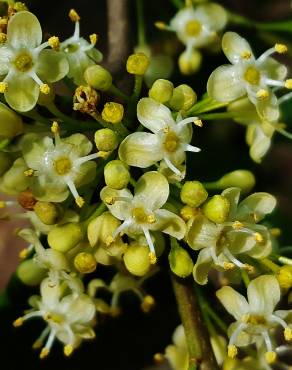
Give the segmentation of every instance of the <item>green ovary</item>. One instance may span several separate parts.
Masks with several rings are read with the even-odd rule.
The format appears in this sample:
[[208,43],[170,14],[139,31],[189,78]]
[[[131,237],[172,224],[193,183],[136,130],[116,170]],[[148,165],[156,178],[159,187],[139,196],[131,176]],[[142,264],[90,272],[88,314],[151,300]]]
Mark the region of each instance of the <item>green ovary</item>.
[[188,36],[198,36],[200,33],[202,29],[202,27],[201,23],[196,20],[192,20],[188,22],[187,23],[185,27],[185,31]]
[[67,157],[62,157],[56,160],[55,160],[53,164],[56,171],[58,175],[65,175],[69,173],[72,167],[72,165],[71,160]]
[[260,81],[260,72],[254,67],[253,66],[249,66],[246,70],[244,74],[244,79],[249,83],[253,85],[258,85]]
[[33,66],[33,60],[30,54],[23,52],[16,57],[13,63],[16,69],[21,72],[26,72],[30,70]]
[[164,147],[166,151],[171,152],[171,153],[176,151],[179,145],[180,141],[176,133],[175,133],[171,131],[165,135]]

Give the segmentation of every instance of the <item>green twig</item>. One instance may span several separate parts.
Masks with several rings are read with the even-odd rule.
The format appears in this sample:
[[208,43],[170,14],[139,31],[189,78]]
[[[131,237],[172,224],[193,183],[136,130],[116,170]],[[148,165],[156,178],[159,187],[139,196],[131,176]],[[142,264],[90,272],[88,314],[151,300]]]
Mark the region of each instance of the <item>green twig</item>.
[[136,0],[137,18],[137,22],[138,42],[138,46],[142,47],[146,45],[145,23],[144,19],[144,15],[143,0]]
[[129,101],[129,96],[128,96],[117,87],[113,84],[112,84],[109,90],[109,92],[118,97],[124,100],[125,101]]

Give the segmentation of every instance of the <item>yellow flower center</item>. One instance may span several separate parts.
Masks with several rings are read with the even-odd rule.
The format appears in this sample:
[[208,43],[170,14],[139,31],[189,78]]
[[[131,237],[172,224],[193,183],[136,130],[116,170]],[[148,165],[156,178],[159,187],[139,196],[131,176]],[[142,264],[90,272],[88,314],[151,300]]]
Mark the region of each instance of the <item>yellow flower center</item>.
[[14,65],[17,70],[21,72],[26,72],[30,70],[33,66],[33,61],[32,57],[28,53],[24,52],[20,54],[19,54],[14,61]]
[[54,161],[54,167],[58,175],[65,175],[71,171],[72,165],[71,160],[67,157],[62,157]]
[[164,147],[168,152],[175,152],[177,149],[179,145],[180,141],[176,133],[172,131],[168,131],[165,136]]
[[132,215],[133,217],[137,223],[146,223],[151,224],[156,222],[155,216],[151,214],[147,214],[144,208],[142,207],[135,207],[132,211]]
[[266,325],[267,323],[267,322],[264,316],[253,314],[249,314],[245,316],[244,315],[243,321],[248,324],[255,325]]
[[64,320],[63,316],[60,315],[55,313],[49,313],[44,317],[45,319],[45,320],[49,321],[53,321],[54,323],[61,324]]
[[244,74],[244,79],[249,83],[253,85],[258,85],[258,84],[260,80],[260,73],[255,67],[251,66],[249,66],[246,70]]
[[202,29],[202,25],[199,21],[195,20],[188,21],[185,27],[185,31],[188,36],[198,36],[200,33]]

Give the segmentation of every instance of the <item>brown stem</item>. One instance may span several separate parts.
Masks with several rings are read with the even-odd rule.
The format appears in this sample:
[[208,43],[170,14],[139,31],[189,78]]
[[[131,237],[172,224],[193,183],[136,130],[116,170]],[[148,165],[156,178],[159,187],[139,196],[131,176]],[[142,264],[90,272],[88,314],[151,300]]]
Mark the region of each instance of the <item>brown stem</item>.
[[189,353],[189,370],[219,370],[218,366],[216,362],[210,342],[208,331],[204,324],[198,301],[193,286],[194,282],[190,279],[181,279],[172,274],[172,282],[175,295],[178,306],[179,312],[185,332]]

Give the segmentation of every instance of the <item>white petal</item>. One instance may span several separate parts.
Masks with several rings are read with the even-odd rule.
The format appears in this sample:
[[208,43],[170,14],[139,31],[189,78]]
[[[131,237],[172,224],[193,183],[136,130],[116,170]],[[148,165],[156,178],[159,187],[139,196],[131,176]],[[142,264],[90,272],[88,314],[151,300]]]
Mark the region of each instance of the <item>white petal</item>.
[[198,284],[203,285],[207,284],[208,280],[208,274],[214,263],[210,253],[210,249],[208,248],[203,248],[205,249],[201,250],[199,254],[195,265],[194,266],[193,271],[193,275],[194,279]]
[[153,229],[158,230],[162,232],[172,236],[179,240],[183,238],[185,236],[186,230],[186,225],[185,223],[180,217],[173,213],[165,209],[159,209],[161,210],[157,210],[154,214],[157,221],[157,222],[153,224]]
[[59,284],[52,285],[52,284],[49,278],[47,278],[42,281],[40,288],[40,291],[42,299],[42,302],[47,309],[54,309],[58,306],[60,297],[62,292],[61,288]]
[[225,54],[229,61],[233,64],[235,64],[241,61],[242,61],[242,53],[246,53],[247,52],[251,54],[251,58],[248,60],[254,60],[254,58],[252,50],[248,42],[242,37],[236,33],[234,32],[227,32],[223,35],[222,42],[222,48]]
[[223,7],[218,4],[214,3],[206,3],[208,4],[203,4],[198,6],[195,10],[195,14],[198,20],[202,22],[202,24],[206,26],[212,31],[218,31],[224,28],[227,22],[227,13]]
[[240,192],[241,192],[240,188],[235,187],[231,187],[224,190],[221,194],[223,196],[228,199],[228,200],[230,204],[230,208],[228,220],[234,220],[235,215],[240,196]]
[[165,105],[161,104],[150,98],[143,98],[138,102],[137,109],[137,113],[138,119],[143,126],[144,126],[154,133],[156,133],[169,125],[173,125],[175,123],[172,117],[171,112]]
[[276,198],[272,195],[268,193],[262,192],[258,192],[252,194],[246,198],[239,204],[237,216],[239,220],[247,221],[249,217],[251,222],[254,221],[258,222],[262,220],[266,215],[271,213],[275,208],[277,203]]
[[87,323],[92,320],[95,314],[95,308],[94,304],[90,298],[86,294],[82,294],[78,296],[73,295],[69,295],[62,299],[60,303],[60,311],[66,315],[67,323]]
[[271,146],[271,138],[266,135],[265,134],[259,125],[252,125],[247,128],[247,133],[246,138],[247,136],[248,143],[250,146],[250,156],[255,162],[259,163],[263,160],[262,159],[266,154]]
[[232,288],[228,286],[225,286],[217,291],[216,294],[217,297],[225,308],[236,320],[240,320],[242,316],[248,313],[249,311],[249,305],[246,300],[244,296],[237,292]]
[[[128,219],[131,215],[130,213],[132,206],[132,202],[133,196],[129,190],[128,189],[116,190],[106,186],[101,190],[100,195],[101,200],[106,203],[108,208],[112,214],[114,216],[120,220],[124,220]],[[108,204],[107,205],[108,199],[109,198],[113,198],[114,203],[112,205]],[[124,200],[118,200],[118,198],[123,198],[128,199],[128,201]],[[117,198],[116,202],[115,198]]]
[[9,62],[12,57],[13,54],[10,48],[9,48],[4,45],[5,46],[0,46],[0,75],[5,75],[8,73],[9,69]]

